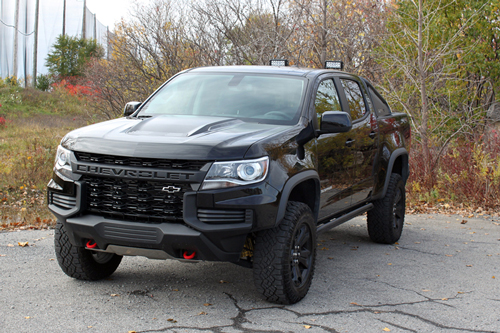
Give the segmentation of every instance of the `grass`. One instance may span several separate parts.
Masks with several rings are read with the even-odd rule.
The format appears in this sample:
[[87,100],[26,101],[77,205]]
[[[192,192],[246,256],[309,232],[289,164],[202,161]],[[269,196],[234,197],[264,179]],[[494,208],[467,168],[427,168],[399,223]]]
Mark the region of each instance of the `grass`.
[[46,207],[46,185],[51,178],[56,149],[58,144],[64,135],[73,129],[86,125],[86,101],[83,97],[74,96],[63,91],[44,92],[32,89],[24,89],[13,86],[0,85],[0,229],[23,226],[29,228],[39,228],[54,225],[53,217]]

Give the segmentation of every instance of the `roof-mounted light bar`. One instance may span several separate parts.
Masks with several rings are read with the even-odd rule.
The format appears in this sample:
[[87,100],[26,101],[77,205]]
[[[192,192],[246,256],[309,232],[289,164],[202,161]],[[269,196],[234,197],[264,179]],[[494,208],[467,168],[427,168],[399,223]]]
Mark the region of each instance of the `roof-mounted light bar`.
[[326,69],[330,69],[343,70],[344,66],[343,62],[341,61],[325,61],[324,68]]
[[289,66],[289,64],[288,60],[284,59],[273,59],[271,60],[270,61],[270,66]]

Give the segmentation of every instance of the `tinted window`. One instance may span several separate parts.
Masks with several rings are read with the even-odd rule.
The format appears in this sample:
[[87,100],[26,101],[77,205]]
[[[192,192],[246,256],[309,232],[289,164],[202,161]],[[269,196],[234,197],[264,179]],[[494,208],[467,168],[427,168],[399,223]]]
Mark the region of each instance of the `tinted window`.
[[341,111],[341,108],[337,91],[335,87],[334,83],[332,79],[328,79],[321,82],[318,88],[316,96],[315,104],[315,108],[318,116],[327,111]]
[[192,115],[236,118],[248,121],[277,124],[293,124],[297,122],[300,114],[301,105],[306,85],[306,81],[302,78],[273,75],[254,75],[234,73],[230,74],[205,74],[187,73],[176,77],[158,92],[152,98],[142,109],[140,115]]
[[361,90],[359,85],[356,81],[344,79],[340,79],[344,88],[345,94],[348,101],[352,120],[360,119],[366,112],[366,108]]
[[373,102],[375,111],[376,111],[377,115],[381,116],[385,116],[391,114],[390,109],[386,103],[378,94],[373,88],[369,86],[368,89]]

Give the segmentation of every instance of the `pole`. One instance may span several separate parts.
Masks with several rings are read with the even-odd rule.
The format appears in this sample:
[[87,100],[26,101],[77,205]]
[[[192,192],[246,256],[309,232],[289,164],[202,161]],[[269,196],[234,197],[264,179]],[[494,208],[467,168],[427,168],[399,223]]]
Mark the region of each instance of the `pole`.
[[66,17],[66,0],[64,0],[63,3],[63,20],[62,35],[65,36]]
[[109,26],[106,27],[107,31],[106,36],[107,52],[106,57],[107,55],[107,60],[111,59],[110,58],[110,37]]
[[[28,75],[27,60],[28,56],[27,39],[25,36],[23,39],[23,47],[24,53],[23,51],[24,56],[23,57],[24,77],[24,87],[27,88],[28,86]],[[25,24],[24,31],[26,35],[28,32],[28,3],[26,0],[25,7]]]
[[97,31],[96,27],[97,28],[96,20],[96,16],[95,12],[93,16],[94,22],[94,32],[93,36],[95,37],[93,37],[96,41],[97,39],[97,33],[96,29]]
[[86,39],[86,8],[86,0],[84,0],[83,9],[83,15],[82,32],[82,38],[85,39]]
[[36,88],[37,68],[37,61],[38,41],[38,31],[39,11],[39,0],[36,0],[35,9],[35,13],[34,34],[34,41],[33,62],[33,87]]
[[13,60],[13,75],[17,80],[18,60],[18,47],[19,27],[19,4],[20,0],[16,0],[15,15],[15,20],[14,39]]

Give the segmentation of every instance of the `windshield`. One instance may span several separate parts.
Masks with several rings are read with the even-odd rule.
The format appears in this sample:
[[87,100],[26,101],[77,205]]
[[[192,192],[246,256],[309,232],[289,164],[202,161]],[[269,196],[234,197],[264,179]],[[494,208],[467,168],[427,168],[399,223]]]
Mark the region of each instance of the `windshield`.
[[276,124],[296,124],[300,115],[300,109],[305,89],[306,82],[305,78],[274,75],[260,75],[235,73],[229,74],[206,74],[186,73],[175,78],[154,95],[142,108],[138,116],[171,115],[191,115],[238,118],[247,121]]

